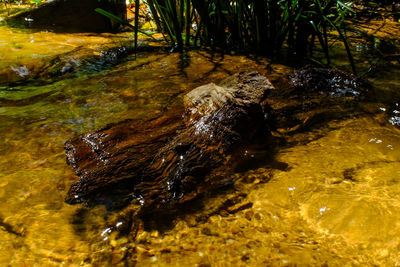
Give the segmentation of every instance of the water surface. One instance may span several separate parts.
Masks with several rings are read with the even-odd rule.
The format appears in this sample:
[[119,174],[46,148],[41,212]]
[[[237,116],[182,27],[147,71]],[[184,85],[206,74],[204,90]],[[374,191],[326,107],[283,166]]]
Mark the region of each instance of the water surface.
[[[2,265],[21,266],[99,266],[132,264],[169,266],[186,265],[249,265],[254,266],[298,264],[343,266],[348,265],[398,265],[400,249],[400,130],[389,123],[384,111],[399,94],[399,64],[394,62],[383,75],[377,75],[371,79],[377,97],[368,99],[359,105],[362,111],[344,118],[327,122],[317,128],[290,136],[290,144],[283,144],[268,151],[249,150],[244,152],[249,165],[234,176],[237,181],[233,186],[202,200],[187,212],[173,218],[159,218],[158,225],[150,220],[149,226],[139,228],[135,242],[106,229],[107,224],[116,212],[108,212],[102,205],[87,209],[79,205],[72,206],[64,203],[64,197],[70,183],[75,179],[72,169],[65,164],[64,142],[77,135],[126,118],[143,119],[162,113],[167,108],[181,107],[184,94],[197,86],[210,82],[217,82],[241,70],[257,70],[274,82],[289,72],[290,68],[260,59],[230,55],[214,55],[201,51],[194,51],[185,56],[161,52],[139,53],[136,60],[128,60],[107,70],[84,72],[51,82],[8,83],[0,87],[0,204],[0,261]],[[99,53],[127,41],[125,36],[56,34],[49,32],[34,33],[11,29],[1,26],[0,31],[0,73],[6,73],[9,82],[42,67],[54,56],[72,53],[77,59]],[[256,164],[250,164],[254,154],[260,161]],[[258,153],[266,157],[260,160]]]

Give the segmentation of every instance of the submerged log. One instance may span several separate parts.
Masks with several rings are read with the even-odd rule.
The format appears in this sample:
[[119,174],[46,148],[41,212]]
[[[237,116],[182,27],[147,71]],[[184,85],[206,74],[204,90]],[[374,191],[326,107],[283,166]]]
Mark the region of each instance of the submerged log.
[[74,167],[79,179],[72,184],[66,199],[67,203],[76,203],[90,198],[97,192],[120,183],[129,189],[144,207],[159,207],[187,201],[208,190],[226,183],[226,176],[213,175],[224,166],[231,166],[234,153],[243,145],[257,137],[269,135],[269,129],[266,120],[269,110],[265,100],[268,92],[274,88],[267,79],[254,72],[242,72],[229,78],[218,85],[210,84],[199,87],[188,93],[184,99],[185,113],[183,119],[175,113],[141,123],[130,121],[110,125],[98,131],[80,136],[66,143],[67,162]]
[[67,163],[73,167],[80,180],[71,185],[66,201],[70,203],[76,203],[87,199],[89,195],[98,191],[108,186],[125,180],[139,177],[145,166],[152,162],[155,152],[166,144],[171,137],[175,135],[177,130],[182,127],[181,111],[176,112],[170,112],[160,117],[142,121],[138,121],[126,120],[115,124],[111,124],[94,132],[82,135],[66,142],[65,147],[67,158]]
[[39,6],[32,10],[21,13],[7,19],[8,24],[12,26],[30,28],[44,30],[51,30],[59,32],[110,32],[115,31],[118,25],[114,24],[111,20],[101,15],[94,11],[97,8],[101,8],[123,19],[126,19],[126,11],[125,0],[54,0]]

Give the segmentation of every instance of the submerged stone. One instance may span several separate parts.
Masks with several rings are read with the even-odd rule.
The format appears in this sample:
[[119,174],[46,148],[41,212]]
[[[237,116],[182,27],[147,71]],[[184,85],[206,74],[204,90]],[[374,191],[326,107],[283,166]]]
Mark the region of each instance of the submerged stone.
[[164,207],[188,201],[209,190],[230,182],[224,170],[232,169],[234,154],[244,145],[261,136],[265,137],[270,134],[266,119],[269,109],[266,103],[266,96],[274,88],[268,80],[255,72],[241,72],[223,81],[220,85],[210,84],[195,89],[186,95],[184,100],[185,112],[183,121],[179,113],[169,113],[159,118],[144,122],[127,121],[111,125],[92,133],[82,135],[66,143],[67,162],[74,167],[79,180],[72,184],[65,201],[72,203],[80,202],[91,198],[100,192],[104,192],[113,187],[121,186],[130,192],[145,207]]
[[302,131],[323,124],[334,119],[342,119],[348,116],[354,115],[357,109],[357,103],[367,94],[369,85],[354,75],[336,69],[307,66],[293,72],[286,77],[281,79],[278,85],[279,89],[269,98],[269,103],[274,111],[275,125],[279,132],[284,133]]
[[366,88],[364,83],[356,76],[336,69],[315,67],[311,66],[307,66],[295,71],[289,75],[289,83],[293,89],[304,94],[317,93],[322,94],[326,94],[330,96],[345,97],[357,97],[366,93]]

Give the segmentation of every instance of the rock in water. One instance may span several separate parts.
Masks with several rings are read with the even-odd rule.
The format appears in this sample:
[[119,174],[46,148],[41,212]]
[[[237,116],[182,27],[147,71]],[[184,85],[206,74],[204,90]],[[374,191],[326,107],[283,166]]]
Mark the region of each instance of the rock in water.
[[328,68],[322,68],[310,66],[309,65],[295,71],[289,75],[289,83],[295,91],[301,91],[305,94],[315,93],[322,94],[327,94],[328,96],[345,97],[357,97],[366,93],[366,84],[354,75],[339,70]]
[[114,124],[92,133],[82,135],[66,143],[67,162],[74,167],[79,179],[71,185],[66,201],[73,204],[88,199],[96,193],[121,183],[131,191],[144,207],[163,207],[187,201],[208,190],[227,182],[227,175],[216,175],[223,167],[232,168],[234,152],[255,138],[270,135],[267,120],[268,107],[266,103],[266,96],[273,87],[269,81],[255,72],[241,72],[223,81],[220,85],[210,84],[199,87],[188,93],[184,99],[185,112],[183,122],[181,117],[176,114],[169,114],[153,120],[135,124],[132,120]]
[[365,97],[368,91],[368,84],[357,77],[353,75],[336,69],[306,66],[289,74],[287,78],[282,78],[278,86],[279,90],[269,96],[269,103],[274,111],[275,122],[274,124],[279,132],[284,133],[292,133],[301,131],[326,124],[329,120],[340,119],[355,115],[358,109],[358,102]]

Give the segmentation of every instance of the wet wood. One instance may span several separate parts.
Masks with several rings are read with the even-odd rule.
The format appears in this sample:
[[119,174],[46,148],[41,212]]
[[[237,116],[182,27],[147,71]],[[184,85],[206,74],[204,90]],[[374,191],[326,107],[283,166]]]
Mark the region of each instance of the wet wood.
[[[357,100],[366,93],[366,89],[357,77],[337,70],[307,67],[291,73],[279,86],[279,90],[274,90],[267,79],[254,72],[245,72],[234,75],[218,85],[208,84],[197,88],[188,93],[184,99],[184,109],[166,112],[163,116],[145,121],[126,121],[110,125],[92,133],[85,134],[67,142],[65,146],[68,163],[74,167],[78,178],[71,186],[66,199],[71,204],[93,199],[99,196],[104,197],[115,188],[121,188],[144,207],[171,207],[177,203],[182,203],[192,199],[201,194],[224,184],[232,182],[229,174],[241,160],[236,153],[262,135],[264,144],[270,131],[270,127],[282,134],[286,134],[311,129],[332,119],[342,119],[348,116],[353,116]],[[122,191],[118,189],[113,194],[118,196]]]
[[175,135],[177,130],[183,126],[181,118],[181,110],[174,111],[170,111],[163,116],[143,121],[126,120],[115,124],[111,124],[94,132],[82,135],[65,143],[65,147],[67,159],[67,163],[73,167],[79,179],[79,180],[71,185],[66,201],[72,203],[82,202],[88,195],[111,184],[128,179],[135,180],[136,183],[140,182],[141,174],[146,166],[152,162],[155,152],[163,146]]
[[133,194],[144,207],[163,207],[185,202],[210,189],[226,183],[227,176],[223,174],[224,167],[233,167],[232,155],[247,143],[258,137],[270,135],[267,120],[269,109],[265,101],[267,94],[274,88],[267,79],[254,72],[242,72],[227,79],[219,85],[211,84],[199,87],[187,94],[184,99],[185,111],[183,121],[181,115],[171,114],[149,121],[139,123],[130,121],[110,125],[98,131],[80,136],[66,143],[67,159],[69,164],[73,166],[79,178],[71,187],[66,200],[71,204],[88,199],[97,191],[122,182],[126,187],[130,187]]

